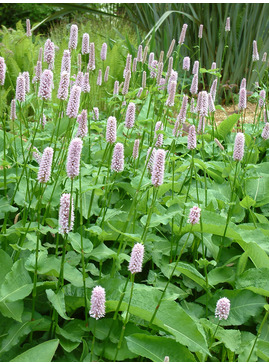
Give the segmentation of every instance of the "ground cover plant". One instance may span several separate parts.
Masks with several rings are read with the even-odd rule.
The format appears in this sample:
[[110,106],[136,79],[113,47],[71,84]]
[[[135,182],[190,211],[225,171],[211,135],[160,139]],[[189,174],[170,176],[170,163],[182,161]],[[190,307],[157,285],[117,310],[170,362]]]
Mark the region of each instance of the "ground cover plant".
[[[233,95],[238,111],[216,124],[214,116],[215,110],[223,107],[217,103],[222,70],[220,64],[213,62],[209,70],[199,63],[199,53],[190,58],[184,43],[187,32],[192,32],[191,26],[184,24],[179,39],[172,42],[167,53],[155,54],[150,43],[134,45],[111,41],[97,42],[86,27],[82,30],[73,22],[68,29],[68,38],[65,28],[52,39],[43,39],[31,31],[31,23],[26,20],[26,32],[19,24],[17,32],[3,29],[0,63],[1,121],[0,139],[1,147],[1,205],[0,357],[3,361],[269,361],[268,314],[268,271],[269,201],[267,83],[257,77],[252,87],[252,100],[257,104],[253,123],[245,123],[247,99],[247,79],[243,78],[238,92]],[[262,66],[268,71],[267,54],[259,54],[257,43],[253,38],[251,60],[258,69]],[[221,32],[230,33],[233,18],[231,14]],[[200,48],[205,30],[201,23],[198,36]],[[210,81],[205,83],[205,73]]]

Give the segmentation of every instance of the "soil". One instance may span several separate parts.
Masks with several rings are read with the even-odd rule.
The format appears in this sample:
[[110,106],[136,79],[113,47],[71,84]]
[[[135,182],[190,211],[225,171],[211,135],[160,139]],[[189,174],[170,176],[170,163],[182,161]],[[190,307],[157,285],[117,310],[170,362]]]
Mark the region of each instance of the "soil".
[[[238,113],[238,106],[230,105],[228,106],[222,106],[225,111],[221,110],[216,110],[215,115],[215,120],[217,124],[219,124],[225,119],[229,116],[235,113]],[[245,122],[248,123],[252,123],[254,119],[256,104],[248,102],[247,105],[245,117]]]

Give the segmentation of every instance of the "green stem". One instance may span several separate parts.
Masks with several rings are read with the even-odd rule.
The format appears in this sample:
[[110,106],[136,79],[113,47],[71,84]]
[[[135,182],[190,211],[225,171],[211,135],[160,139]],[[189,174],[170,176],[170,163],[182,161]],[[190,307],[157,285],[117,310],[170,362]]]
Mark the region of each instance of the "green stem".
[[266,321],[267,317],[269,313],[269,311],[266,311],[266,313],[260,326],[256,337],[252,347],[250,353],[247,360],[248,363],[250,359],[255,346],[258,339],[261,333],[263,326]]

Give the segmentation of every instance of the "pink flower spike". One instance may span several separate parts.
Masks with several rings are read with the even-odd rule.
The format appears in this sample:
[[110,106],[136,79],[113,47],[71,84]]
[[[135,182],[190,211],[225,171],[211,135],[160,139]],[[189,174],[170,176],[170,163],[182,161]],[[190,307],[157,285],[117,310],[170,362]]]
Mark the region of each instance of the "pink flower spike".
[[68,73],[70,73],[71,67],[71,58],[70,51],[68,50],[64,50],[61,64],[61,73],[65,71]]
[[77,86],[74,85],[71,90],[71,91],[67,107],[66,115],[70,117],[71,118],[75,118],[77,117],[80,104],[81,87]]
[[69,88],[69,73],[68,73],[65,71],[64,70],[61,74],[61,77],[58,90],[57,98],[61,100],[67,100],[68,96]]
[[85,109],[83,110],[82,110],[80,115],[78,115],[77,121],[79,125],[78,126],[77,134],[76,137],[84,138],[88,133],[88,125],[87,114],[87,110]]
[[91,92],[90,91],[89,75],[89,74],[87,71],[84,75],[83,79],[82,88],[82,92],[87,93]]
[[265,126],[262,132],[261,137],[265,140],[269,139],[269,125],[268,121],[265,125]]
[[200,24],[199,29],[198,38],[202,39],[203,33],[203,24]]
[[72,179],[78,176],[79,175],[80,167],[80,159],[83,143],[81,139],[79,138],[74,138],[70,143],[68,151],[67,162],[66,168],[67,174],[70,179]]
[[229,32],[230,30],[230,17],[227,17],[226,22],[225,28],[225,32]]
[[188,149],[191,150],[196,148],[196,133],[195,126],[193,125],[191,125],[189,129],[188,140]]
[[39,168],[38,177],[39,178],[37,178],[40,183],[45,183],[49,181],[51,173],[51,168],[53,156],[53,149],[49,147],[46,147],[44,151],[42,156]]
[[97,85],[100,86],[102,85],[102,71],[103,70],[99,69],[97,80]]
[[183,62],[183,70],[188,71],[189,71],[190,67],[190,57],[184,57]]
[[159,122],[156,122],[155,128],[154,139],[156,139],[156,141],[155,146],[160,148],[163,143],[163,135],[162,133],[158,134],[156,132],[160,130],[163,130],[163,125],[161,121],[157,121]]
[[10,115],[10,119],[13,120],[17,119],[16,110],[16,101],[14,98],[11,102],[11,108]]
[[119,94],[119,81],[116,80],[114,83],[114,87],[113,94],[115,96]]
[[82,48],[81,53],[84,55],[89,53],[89,35],[88,33],[84,33],[83,35],[82,44]]
[[28,19],[26,19],[26,35],[27,37],[31,37],[32,33],[31,34],[31,29],[30,20]]
[[88,64],[87,69],[91,70],[95,70],[95,45],[94,43],[90,43],[89,61]]
[[218,320],[227,320],[229,315],[230,309],[230,301],[228,298],[224,297],[217,301],[215,313],[215,317],[218,318],[220,319]]
[[115,143],[116,142],[117,132],[117,121],[115,117],[111,116],[110,116],[107,121],[106,134],[106,141],[111,144]]
[[44,52],[44,60],[48,65],[50,69],[53,69],[54,67],[55,49],[54,43],[49,39],[47,39],[46,43],[45,41]]
[[136,110],[135,104],[131,102],[132,103],[129,103],[127,108],[125,122],[125,127],[129,129],[133,127],[135,120],[135,108]]
[[19,102],[24,102],[25,100],[25,78],[21,75],[17,77],[16,86],[16,100],[21,101]]
[[260,108],[263,107],[265,102],[266,92],[265,90],[261,90],[260,93],[259,106]]
[[123,171],[124,169],[124,145],[121,143],[117,143],[114,148],[111,165],[111,170],[116,172],[118,173]]
[[154,162],[153,163],[151,180],[152,184],[154,187],[158,187],[162,185],[163,184],[164,174],[165,164],[165,160],[166,152],[164,151],[165,150],[159,149],[155,152],[154,158]]
[[136,139],[134,143],[132,156],[133,156],[134,159],[137,159],[138,157],[139,152],[139,148],[140,140],[138,139]]
[[193,225],[198,224],[200,220],[200,216],[201,210],[198,206],[194,206],[190,211],[189,218],[189,222]]
[[244,153],[244,146],[245,138],[243,133],[239,132],[238,132],[235,139],[234,148],[233,159],[236,161],[240,161],[243,159]]
[[100,286],[96,286],[93,290],[92,292],[91,299],[91,308],[89,312],[90,316],[96,319],[97,320],[105,316],[105,304],[106,300],[105,295],[105,290],[104,288]]
[[100,54],[100,57],[102,61],[105,61],[107,56],[107,43],[103,43],[102,46]]
[[174,101],[176,92],[177,82],[175,81],[171,81],[169,90],[169,94],[165,105],[170,107],[173,106],[174,106]]
[[40,82],[38,96],[43,99],[45,100],[49,100],[51,99],[51,95],[53,83],[53,75],[52,71],[47,69],[42,73]]
[[190,88],[190,92],[192,95],[197,94],[198,90],[198,75],[196,74],[194,74],[192,81],[191,87]]
[[179,42],[179,45],[182,45],[183,44],[185,40],[186,32],[188,26],[187,24],[183,24],[183,25],[180,36],[179,40],[178,44]]
[[257,47],[257,42],[255,39],[253,42],[253,51],[252,60],[254,61],[258,61],[259,59],[259,55]]
[[133,248],[131,254],[131,256],[128,269],[131,273],[131,274],[135,274],[141,272],[142,272],[142,266],[144,255],[144,245],[140,243],[136,243]]
[[[70,194],[68,193],[63,193],[60,200],[59,221],[59,232],[62,234],[67,234],[73,229],[74,219],[74,214],[73,199],[72,197],[71,208],[70,210]],[[70,222],[69,224],[69,220],[70,218]]]
[[70,35],[68,48],[71,49],[75,49],[77,48],[78,38],[78,26],[76,24],[72,24],[70,30]]

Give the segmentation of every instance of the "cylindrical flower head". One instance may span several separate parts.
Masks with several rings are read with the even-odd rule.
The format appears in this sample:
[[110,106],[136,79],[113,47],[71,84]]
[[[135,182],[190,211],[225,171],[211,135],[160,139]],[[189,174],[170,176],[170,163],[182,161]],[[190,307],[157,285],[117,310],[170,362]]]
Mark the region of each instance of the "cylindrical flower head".
[[182,124],[178,121],[180,120],[176,120],[173,130],[173,136],[177,137],[182,134]]
[[206,91],[202,91],[201,94],[201,109],[199,111],[201,116],[205,117],[208,116],[208,95]]
[[113,94],[115,96],[119,94],[119,81],[116,80],[114,83],[114,87]]
[[187,24],[183,24],[183,25],[179,39],[179,45],[182,45],[183,44],[185,40],[186,32],[188,26]]
[[89,74],[87,71],[84,75],[83,79],[82,88],[81,87],[82,91],[82,92],[87,93],[91,92],[90,91],[89,75]]
[[182,103],[181,107],[180,112],[177,119],[182,123],[185,122],[186,118],[187,110],[188,101],[188,97],[189,96],[185,95],[184,94]]
[[105,61],[107,57],[107,43],[103,43],[102,46],[100,54],[100,57],[102,61]]
[[83,76],[83,72],[79,71],[77,75],[75,85],[81,87],[82,87],[84,75]]
[[135,110],[136,108],[134,103],[130,102],[128,105],[126,113],[125,123],[125,127],[129,129],[133,127],[135,120]]
[[247,101],[246,90],[245,88],[241,88],[239,92],[239,105],[238,103],[239,110],[241,110],[246,109],[247,105]]
[[115,117],[111,116],[110,116],[107,121],[106,134],[106,141],[111,144],[115,143],[116,142],[117,134],[117,121]]
[[97,121],[99,120],[99,108],[97,107],[93,107],[93,118],[96,122]]
[[13,120],[17,119],[16,110],[16,101],[14,98],[11,102],[10,118],[12,120]]
[[170,77],[173,69],[173,57],[170,57],[168,62],[168,66],[166,76],[167,79]]
[[133,248],[131,254],[131,256],[128,269],[131,273],[132,274],[142,272],[142,266],[144,255],[144,245],[140,243],[136,243]]
[[164,361],[165,362],[170,362],[170,360],[169,356],[165,356]]
[[95,47],[94,43],[90,43],[90,45],[89,60],[87,68],[90,70],[95,70]]
[[230,30],[230,17],[227,17],[226,22],[225,28],[225,32],[229,32]]
[[38,176],[37,178],[40,183],[45,183],[49,181],[51,173],[51,168],[53,156],[53,150],[51,147],[47,147],[44,151],[42,157],[39,168]]
[[137,68],[137,58],[135,58],[133,59],[132,72],[136,72]]
[[110,67],[111,66],[107,66],[105,72],[104,78],[104,82],[108,82],[109,73]]
[[170,84],[169,90],[169,94],[165,105],[170,107],[173,106],[174,106],[174,102],[176,91],[177,82],[176,81],[172,81]]
[[0,57],[0,85],[4,85],[6,73],[6,68],[5,59],[2,57]]
[[197,94],[198,90],[198,75],[196,74],[194,74],[192,81],[191,87],[190,88],[190,92],[192,95]]
[[191,125],[189,129],[188,140],[188,146],[187,146],[189,150],[195,149],[196,147],[196,133],[195,126],[193,125]]
[[239,132],[238,132],[235,139],[234,148],[233,156],[234,160],[239,161],[240,161],[243,159],[244,153],[244,146],[245,138],[243,133]]
[[81,139],[79,138],[74,138],[70,143],[68,151],[67,162],[66,168],[67,174],[70,179],[72,179],[78,176],[79,175],[80,165],[80,159],[83,143]]
[[117,143],[114,148],[111,165],[111,170],[119,173],[120,171],[121,173],[124,169],[124,145],[121,143]]
[[89,53],[89,35],[88,33],[84,33],[83,36],[82,42],[82,46],[81,53],[84,55]]
[[16,100],[17,100],[21,102],[25,101],[25,78],[21,75],[17,77],[16,86]]
[[39,52],[38,61],[42,63],[43,51],[42,47],[40,47]]
[[42,73],[40,82],[38,96],[43,99],[46,100],[47,100],[51,99],[51,95],[53,83],[53,75],[52,71],[47,69]]
[[74,85],[71,90],[69,99],[67,107],[66,115],[70,117],[71,118],[75,118],[77,117],[80,104],[81,87]]
[[142,78],[142,88],[145,88],[146,86],[146,78],[147,74],[146,76],[146,71],[143,71]]
[[102,85],[102,71],[103,70],[99,69],[97,80],[97,85],[100,86]]
[[133,156],[134,159],[137,159],[138,157],[139,152],[139,148],[140,140],[138,139],[136,139],[134,143],[132,156]]
[[68,48],[71,49],[75,49],[77,48],[78,36],[78,26],[76,24],[72,24],[70,30],[70,35]]
[[265,126],[262,132],[261,137],[265,140],[269,139],[269,125],[268,121],[265,125]]
[[123,95],[126,95],[127,94],[129,90],[129,85],[131,76],[131,72],[129,69],[126,73],[124,84],[122,92]]
[[194,74],[198,74],[199,70],[199,61],[196,60],[194,63],[192,73],[192,74],[196,75]]
[[84,138],[88,133],[88,125],[87,114],[87,110],[85,109],[80,113],[82,114],[78,115],[77,120],[78,124],[78,128],[77,132],[76,137]]
[[213,99],[211,93],[208,93],[208,111],[211,113],[216,111]]
[[152,52],[149,54],[148,67],[150,67],[154,59],[154,52]]
[[202,95],[200,91],[198,94],[197,101],[197,103],[196,112],[200,112],[201,110],[202,103],[201,102],[201,95]]
[[61,72],[67,71],[66,72],[70,73],[71,67],[71,58],[69,50],[64,50],[62,59],[61,68]]
[[265,90],[261,90],[260,92],[259,107],[263,107],[265,100],[266,94]]
[[44,61],[49,65],[52,70],[54,65],[55,51],[55,47],[53,42],[49,39],[47,39],[46,43],[45,41],[44,52]]
[[262,59],[262,62],[266,62],[267,58],[267,52],[264,52]]
[[217,87],[217,83],[218,79],[217,78],[213,81],[210,91],[210,93],[214,102],[215,102],[216,93]]
[[153,164],[155,156],[156,148],[154,147],[152,151],[152,147],[150,147],[147,152],[146,163],[147,163],[147,167],[150,173],[152,172]]
[[257,47],[257,43],[255,39],[253,42],[253,53],[252,57],[253,61],[257,61],[259,60],[259,56]]
[[23,72],[22,74],[25,79],[25,91],[27,94],[30,90],[30,79],[29,72],[25,71],[27,72]]
[[193,97],[191,99],[190,107],[190,111],[191,113],[195,113],[196,112],[195,109],[195,101]]
[[200,24],[199,29],[198,38],[202,39],[203,33],[203,24]]
[[200,216],[201,210],[198,206],[193,206],[195,207],[191,208],[189,215],[189,222],[193,225],[198,224],[200,220]]
[[243,78],[241,81],[240,85],[240,89],[245,88],[246,90],[246,78]]
[[40,118],[40,122],[43,128],[44,128],[47,122],[45,114],[43,112],[43,116],[44,117]]
[[200,133],[200,132],[204,133],[205,129],[205,121],[203,116],[200,116],[199,120],[198,129],[197,127],[197,132]]
[[61,77],[58,90],[57,98],[61,100],[67,100],[69,91],[69,73],[68,73],[65,71],[61,73]]
[[42,63],[41,61],[37,61],[37,65],[34,67],[35,73],[35,75],[32,80],[32,83],[36,83],[39,82],[42,74]]
[[172,54],[175,44],[175,39],[173,39],[169,47],[168,51],[166,55],[166,58],[169,58]]
[[89,312],[90,316],[96,319],[97,320],[105,316],[105,304],[106,300],[105,295],[105,289],[100,286],[96,286],[93,290],[92,292],[91,299],[91,308]]
[[218,318],[220,319],[218,320],[227,320],[229,315],[230,309],[230,301],[228,298],[224,297],[217,301],[215,313],[215,317]]
[[36,147],[32,147],[33,151],[32,155],[33,157],[39,165],[40,165],[42,158],[42,156],[38,149]]
[[224,147],[223,146],[217,138],[214,138],[215,143],[216,143],[221,150],[224,151]]
[[[73,229],[74,219],[74,214],[73,199],[72,197],[71,206],[71,210],[70,207],[70,194],[68,193],[63,193],[60,200],[59,221],[59,232],[62,234],[67,234]],[[70,219],[70,224],[69,222]]]
[[152,172],[151,181],[154,187],[158,187],[162,185],[163,183],[164,176],[165,160],[166,153],[164,150],[160,149],[156,150],[152,169]]
[[27,37],[31,37],[32,33],[31,34],[31,29],[30,20],[28,19],[26,19],[26,35]]
[[143,91],[143,89],[144,88],[140,87],[136,96],[137,98],[141,98],[140,97]]
[[159,62],[158,65],[158,71],[156,81],[157,85],[161,84],[160,83],[161,77],[162,79],[163,66],[163,62]]
[[168,81],[167,90],[168,94],[170,91],[170,86],[172,81],[173,81],[177,82],[178,78],[178,72],[177,72],[173,70],[172,69],[171,74]]
[[153,61],[150,68],[150,78],[156,78],[157,74],[158,62],[157,60],[153,60]]
[[137,62],[142,62],[143,58],[142,59],[143,48],[142,50],[142,45],[139,45],[137,55]]
[[131,71],[131,69],[132,55],[130,54],[128,54],[126,58],[126,63],[123,75],[124,79],[126,76],[127,71]]
[[142,64],[144,64],[147,58],[148,48],[147,44],[144,49],[143,55]]
[[163,125],[161,121],[157,121],[159,122],[156,122],[155,128],[154,139],[157,139],[155,145],[157,147],[161,147],[161,146],[163,143],[163,135],[162,133],[158,134],[157,133],[158,130],[163,130]]
[[216,62],[212,62],[211,68],[212,70],[216,69]]
[[190,57],[186,56],[188,57],[184,57],[183,62],[183,70],[188,71],[189,71],[190,67]]
[[158,63],[163,62],[164,55],[164,51],[162,50],[160,53],[159,59]]

